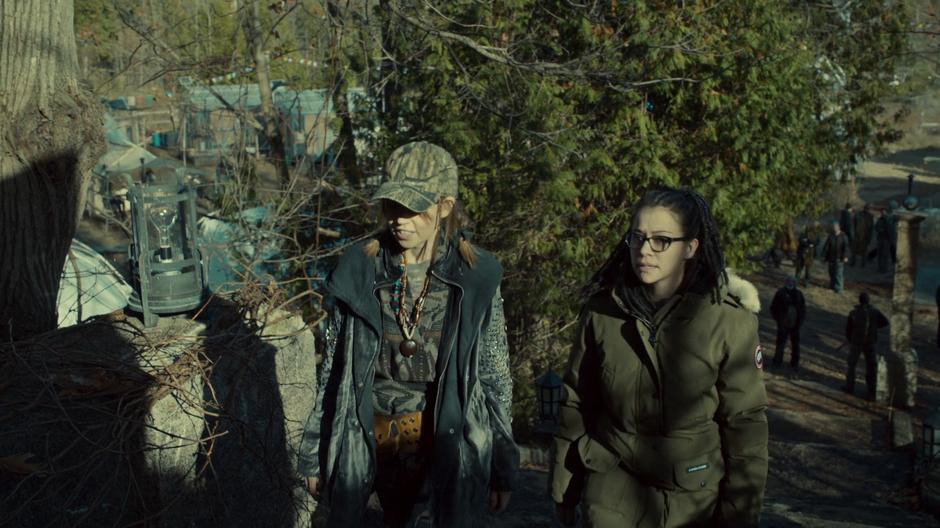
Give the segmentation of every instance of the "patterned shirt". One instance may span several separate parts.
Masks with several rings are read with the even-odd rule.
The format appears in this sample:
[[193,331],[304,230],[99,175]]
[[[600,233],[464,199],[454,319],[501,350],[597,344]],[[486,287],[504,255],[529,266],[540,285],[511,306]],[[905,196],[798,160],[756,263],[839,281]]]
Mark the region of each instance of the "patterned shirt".
[[[428,387],[436,380],[436,365],[448,302],[450,287],[438,279],[430,277],[431,282],[418,324],[412,337],[418,344],[418,352],[408,359],[399,352],[399,345],[405,339],[391,306],[391,288],[379,290],[383,318],[383,330],[382,343],[376,363],[373,396],[374,411],[378,414],[393,415],[425,410]],[[424,280],[428,280],[427,274],[428,264],[406,265],[409,287],[405,295],[405,308],[410,311],[414,304],[414,300],[420,293]]]

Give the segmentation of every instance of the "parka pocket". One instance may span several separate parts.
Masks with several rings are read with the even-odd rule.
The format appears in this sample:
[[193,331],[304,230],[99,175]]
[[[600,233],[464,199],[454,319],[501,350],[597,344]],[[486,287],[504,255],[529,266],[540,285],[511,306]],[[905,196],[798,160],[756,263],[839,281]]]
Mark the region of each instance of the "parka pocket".
[[618,465],[620,460],[619,456],[611,451],[602,444],[588,435],[584,435],[578,440],[577,445],[579,455],[582,462],[586,468],[592,471],[602,473],[609,471]]
[[720,450],[716,450],[709,453],[675,463],[673,469],[675,482],[678,487],[686,491],[711,490],[717,489],[721,480],[725,475],[724,460]]
[[615,422],[626,424],[633,424],[640,415],[639,402],[642,382],[638,364],[617,364],[603,364],[601,371],[601,389],[603,406],[609,411]]

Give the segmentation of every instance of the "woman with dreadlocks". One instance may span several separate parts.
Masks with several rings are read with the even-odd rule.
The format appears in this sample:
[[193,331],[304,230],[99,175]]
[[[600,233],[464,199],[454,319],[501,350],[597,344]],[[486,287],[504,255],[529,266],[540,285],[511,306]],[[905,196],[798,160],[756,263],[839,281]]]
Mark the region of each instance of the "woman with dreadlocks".
[[415,526],[454,527],[474,526],[485,505],[498,512],[507,506],[518,456],[510,425],[512,382],[510,378],[500,285],[502,270],[494,256],[469,242],[457,204],[458,174],[455,160],[442,147],[417,141],[395,149],[386,163],[386,180],[372,198],[380,204],[386,227],[377,237],[353,246],[341,257],[326,286],[335,303],[325,336],[326,346],[318,394],[301,442],[299,468],[310,492],[329,505],[329,526],[347,528],[366,526],[364,516],[369,495],[376,490],[387,527]]
[[758,298],[754,286],[726,272],[716,223],[706,202],[698,192],[668,188],[647,193],[633,208],[630,230],[588,285],[579,331],[564,378],[566,398],[562,406],[560,428],[555,437],[551,489],[559,519],[568,526],[575,522],[575,507],[580,503],[587,527],[757,526],[766,478],[768,433],[765,412],[767,402],[762,379],[762,351],[758,341]]

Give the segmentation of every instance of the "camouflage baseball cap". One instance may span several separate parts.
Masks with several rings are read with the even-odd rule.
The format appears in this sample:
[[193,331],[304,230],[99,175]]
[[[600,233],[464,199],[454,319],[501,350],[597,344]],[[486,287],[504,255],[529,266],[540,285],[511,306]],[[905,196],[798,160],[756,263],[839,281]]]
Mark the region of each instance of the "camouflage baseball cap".
[[422,141],[405,144],[391,153],[386,164],[386,180],[373,195],[372,200],[388,199],[401,204],[413,211],[425,211],[438,202],[441,197],[449,196],[458,197],[458,172],[456,163],[452,156],[442,147]]

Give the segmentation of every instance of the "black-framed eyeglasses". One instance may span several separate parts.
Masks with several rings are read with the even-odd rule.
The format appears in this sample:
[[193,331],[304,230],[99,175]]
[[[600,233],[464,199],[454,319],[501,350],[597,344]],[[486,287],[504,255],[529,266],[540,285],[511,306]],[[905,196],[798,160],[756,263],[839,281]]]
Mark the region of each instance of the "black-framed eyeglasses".
[[673,242],[682,241],[690,241],[694,237],[672,237],[661,235],[656,235],[648,237],[641,233],[635,232],[631,232],[625,237],[625,242],[629,248],[639,250],[648,240],[650,245],[651,250],[655,252],[663,252],[667,250]]

